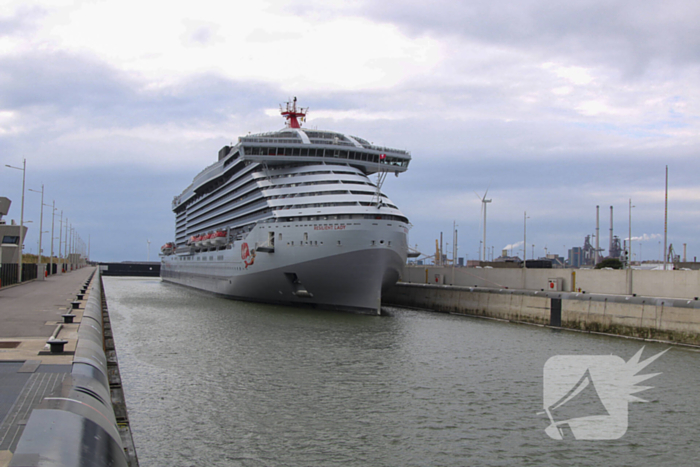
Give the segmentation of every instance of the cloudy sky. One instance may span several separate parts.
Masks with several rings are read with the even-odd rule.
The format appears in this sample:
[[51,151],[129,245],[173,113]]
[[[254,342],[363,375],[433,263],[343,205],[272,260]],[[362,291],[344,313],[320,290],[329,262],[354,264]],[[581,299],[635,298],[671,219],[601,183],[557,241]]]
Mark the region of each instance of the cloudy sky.
[[[668,239],[680,255],[686,242],[688,258],[700,255],[700,157],[700,3],[691,0],[485,1],[222,1],[5,0],[0,5],[0,195],[13,199],[9,218],[19,221],[22,173],[4,166],[27,164],[27,188],[45,191],[45,204],[53,203],[86,242],[90,239],[92,259],[107,261],[141,260],[156,258],[159,246],[174,238],[174,218],[169,205],[199,171],[217,159],[218,149],[244,133],[278,130],[285,124],[275,109],[294,95],[311,110],[306,125],[361,136],[375,143],[410,150],[414,159],[404,175],[388,178],[383,189],[413,222],[409,243],[430,254],[441,231],[451,245],[453,221],[459,228],[459,256],[477,257],[481,241],[480,198],[488,187],[487,246],[498,250],[514,244],[513,254],[522,255],[524,211],[527,215],[527,256],[560,253],[583,244],[585,235],[595,233],[596,204],[601,206],[601,247],[608,249],[610,205],[615,207],[615,233],[626,239],[631,200],[634,257],[660,260],[664,229],[664,172],[669,167]],[[32,220],[24,251],[37,252],[40,193],[26,192],[25,219]],[[45,209],[44,230],[50,230],[50,208]]]

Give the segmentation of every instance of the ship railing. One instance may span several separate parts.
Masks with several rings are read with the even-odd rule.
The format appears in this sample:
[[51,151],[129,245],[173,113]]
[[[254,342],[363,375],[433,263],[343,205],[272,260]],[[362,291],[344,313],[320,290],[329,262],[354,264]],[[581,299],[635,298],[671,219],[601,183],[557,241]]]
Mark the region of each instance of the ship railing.
[[242,137],[240,142],[247,143],[262,143],[285,144],[300,144],[302,143],[301,139],[295,138],[281,138],[247,137]]

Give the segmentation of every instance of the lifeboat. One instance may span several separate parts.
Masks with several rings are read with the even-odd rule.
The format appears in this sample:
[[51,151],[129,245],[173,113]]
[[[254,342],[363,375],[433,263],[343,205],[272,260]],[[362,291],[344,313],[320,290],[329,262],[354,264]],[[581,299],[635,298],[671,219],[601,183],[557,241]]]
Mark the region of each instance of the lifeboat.
[[193,247],[197,240],[197,236],[191,236],[188,241],[187,244]]
[[227,242],[226,236],[227,236],[225,231],[218,230],[212,234],[211,233],[210,241],[212,245],[217,246],[223,245]]
[[202,238],[202,245],[205,247],[211,246],[211,234],[209,233],[210,234],[205,234]]
[[175,247],[174,243],[170,242],[168,242],[161,247],[161,253],[165,255],[169,255],[173,253],[175,248]]
[[196,236],[195,239],[195,246],[198,247],[202,247],[203,245],[203,236]]

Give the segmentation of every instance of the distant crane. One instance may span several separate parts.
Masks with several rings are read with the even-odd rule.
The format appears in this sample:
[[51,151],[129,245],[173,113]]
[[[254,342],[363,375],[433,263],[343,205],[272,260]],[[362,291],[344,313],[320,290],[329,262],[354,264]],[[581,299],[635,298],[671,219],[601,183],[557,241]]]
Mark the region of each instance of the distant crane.
[[[490,199],[486,200],[486,196],[489,188],[487,188],[482,198],[479,194],[475,192],[476,196],[480,199],[481,203],[481,209],[483,216],[483,243],[484,247],[480,253],[480,260],[486,261],[486,232],[487,204],[493,201]],[[483,254],[483,260],[481,257]]]
[[674,249],[672,243],[671,243],[668,250],[667,257],[667,261],[671,263],[676,263],[680,261],[680,255],[676,254]]

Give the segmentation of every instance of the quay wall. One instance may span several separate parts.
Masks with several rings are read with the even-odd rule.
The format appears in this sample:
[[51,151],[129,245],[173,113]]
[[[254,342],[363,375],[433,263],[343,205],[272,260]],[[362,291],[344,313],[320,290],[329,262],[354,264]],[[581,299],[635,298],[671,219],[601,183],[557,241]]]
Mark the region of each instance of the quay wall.
[[519,290],[501,288],[471,287],[425,284],[398,283],[395,287],[384,293],[382,299],[382,304],[422,308],[436,311],[477,316],[579,330],[696,345],[700,345],[700,301],[692,299],[669,299],[644,296],[630,297],[600,294]]
[[[78,336],[70,372],[56,393],[43,398],[39,406],[31,411],[10,461],[7,467],[83,466],[139,467],[131,432],[110,322],[99,269],[89,277],[83,289],[83,294],[87,291],[88,299],[75,300],[74,305],[84,301],[85,305],[80,315],[68,314],[71,324],[74,317],[79,317]],[[69,343],[65,340],[50,340],[46,343],[55,342]],[[57,353],[63,353],[62,347]]]
[[409,266],[404,269],[402,282],[426,284],[535,290],[548,289],[548,279],[560,278],[562,285],[561,291],[624,295],[641,295],[653,297],[661,297],[693,299],[700,296],[700,270],[671,270],[667,271],[639,270],[552,269],[533,269],[511,268],[505,269],[434,267],[430,266],[422,267]]
[[160,262],[123,262],[119,263],[109,262],[100,262],[98,265],[102,276],[135,276],[158,277],[160,276]]

